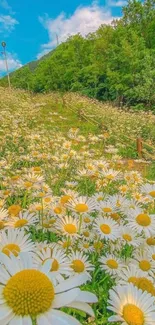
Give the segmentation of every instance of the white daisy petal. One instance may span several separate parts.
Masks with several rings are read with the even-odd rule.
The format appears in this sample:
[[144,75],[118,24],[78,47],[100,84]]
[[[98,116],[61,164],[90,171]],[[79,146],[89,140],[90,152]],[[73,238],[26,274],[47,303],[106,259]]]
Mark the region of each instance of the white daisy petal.
[[75,288],[75,289],[70,290],[67,292],[59,294],[56,295],[54,300],[52,304],[52,307],[55,308],[60,308],[69,304],[75,300],[79,295],[80,294],[80,290],[79,288]]
[[53,310],[52,312],[48,314],[48,318],[50,322],[50,324],[59,325],[81,325],[81,323],[73,317],[64,313],[64,312],[56,310]]
[[67,306],[69,307],[84,311],[85,312],[91,316],[94,317],[94,312],[93,310],[87,303],[75,301],[76,302],[73,302]]

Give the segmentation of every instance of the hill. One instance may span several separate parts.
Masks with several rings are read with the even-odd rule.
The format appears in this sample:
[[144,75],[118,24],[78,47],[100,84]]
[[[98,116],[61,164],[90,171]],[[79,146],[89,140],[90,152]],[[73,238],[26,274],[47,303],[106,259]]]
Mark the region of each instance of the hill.
[[[85,136],[89,136],[89,134],[96,135],[102,133],[104,139],[102,147],[111,145],[115,147],[117,152],[122,158],[137,159],[138,157],[136,141],[139,136],[143,139],[143,157],[147,160],[155,160],[155,116],[150,112],[143,112],[125,111],[113,106],[109,103],[102,103],[93,99],[73,93],[62,94],[57,92],[46,94],[35,94],[20,90],[11,90],[9,93],[8,89],[0,87],[0,98],[3,108],[14,114],[14,122],[21,114],[21,119],[24,118],[28,125],[35,133],[35,130],[39,130],[41,126],[45,127],[50,132],[60,132],[65,135],[69,132],[70,128],[78,128],[81,134]],[[58,114],[62,114],[62,118],[57,117]]]
[[[10,75],[13,87],[32,90],[34,92],[45,92],[58,90],[62,92],[71,91],[77,91],[92,98],[96,98],[103,101],[113,101],[117,106],[124,107],[136,107],[136,109],[155,110],[155,40],[154,36],[155,22],[155,11],[154,0],[147,0],[143,2],[135,0],[129,0],[127,6],[123,8],[123,15],[121,19],[112,23],[111,25],[103,25],[94,33],[84,38],[80,35],[76,35],[70,38],[65,42],[61,44],[54,50],[40,60],[28,64]],[[6,77],[0,81],[0,85],[6,85]]]

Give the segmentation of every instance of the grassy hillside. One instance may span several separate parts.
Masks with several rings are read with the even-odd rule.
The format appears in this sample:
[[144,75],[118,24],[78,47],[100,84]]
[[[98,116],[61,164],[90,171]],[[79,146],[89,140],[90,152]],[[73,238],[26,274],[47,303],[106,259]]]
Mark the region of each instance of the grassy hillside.
[[[146,111],[150,110],[155,111],[155,43],[154,37],[155,21],[155,12],[154,1],[148,0],[144,1],[134,0],[130,0],[122,10],[122,18],[114,22],[110,25],[103,25],[95,32],[84,37],[79,34],[71,37],[47,55],[38,61],[32,62],[11,74],[11,82],[14,87],[33,91],[34,92],[48,92],[57,90],[62,92],[71,91],[79,92],[90,97],[105,101],[110,101],[123,108],[132,107],[138,110],[142,109]],[[6,77],[0,81],[1,86],[7,84]]]

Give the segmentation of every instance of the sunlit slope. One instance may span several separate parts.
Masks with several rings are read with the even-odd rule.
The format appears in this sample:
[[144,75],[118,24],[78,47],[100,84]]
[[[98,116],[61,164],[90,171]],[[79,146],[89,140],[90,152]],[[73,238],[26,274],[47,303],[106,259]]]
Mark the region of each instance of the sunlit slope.
[[96,135],[103,134],[104,136],[103,146],[114,145],[123,157],[137,158],[136,141],[137,137],[142,137],[144,142],[143,149],[143,156],[146,158],[153,159],[155,151],[155,117],[152,113],[136,112],[127,112],[123,110],[119,110],[111,105],[101,103],[73,93],[63,94],[55,93],[39,95],[35,95],[23,91],[13,90],[10,91],[4,88],[0,88],[1,117],[1,121],[3,124],[3,116],[5,116],[6,129],[8,126],[10,130],[18,130],[18,124],[23,122],[22,133],[28,132],[28,128],[33,129],[33,132],[40,130],[48,130],[49,134],[55,132],[59,132],[65,135],[71,127],[79,128],[81,135],[89,135],[89,133]]

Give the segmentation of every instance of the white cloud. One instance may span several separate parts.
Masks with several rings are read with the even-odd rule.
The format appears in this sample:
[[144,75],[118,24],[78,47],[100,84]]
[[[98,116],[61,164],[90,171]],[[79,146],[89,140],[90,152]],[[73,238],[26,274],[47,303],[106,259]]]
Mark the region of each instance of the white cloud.
[[107,3],[109,7],[122,7],[126,5],[127,5],[127,0],[119,0],[117,1],[113,0],[109,0]]
[[16,27],[14,26],[20,23],[14,18],[9,15],[0,15],[0,33],[5,31],[10,32]]
[[[9,53],[7,53],[7,57],[8,67],[10,72],[15,70],[21,67],[22,67],[22,65],[20,61],[16,58],[16,55]],[[1,76],[4,75],[5,71],[6,73],[6,68],[5,61],[3,57],[0,57],[0,74]]]
[[48,53],[52,48],[56,46],[57,42],[56,36],[58,36],[59,42],[60,43],[66,40],[70,36],[79,33],[84,36],[85,36],[89,33],[96,31],[100,25],[105,24],[110,24],[114,17],[113,17],[110,9],[106,7],[99,6],[97,2],[93,2],[90,6],[85,7],[79,6],[76,10],[72,15],[68,17],[65,13],[61,13],[56,19],[52,19],[46,15],[45,17],[39,17],[39,21],[43,24],[44,28],[47,29],[49,37],[49,41],[47,44],[43,44],[41,53],[38,54],[37,58],[39,58],[46,53]]
[[7,0],[0,0],[0,7],[1,7],[6,10],[9,11],[10,14],[14,14],[11,7],[8,3]]

